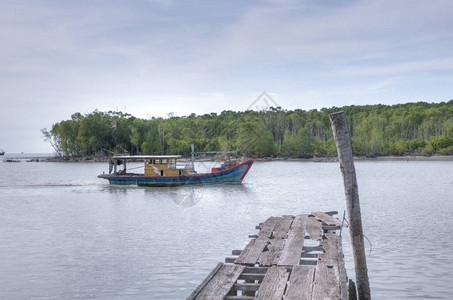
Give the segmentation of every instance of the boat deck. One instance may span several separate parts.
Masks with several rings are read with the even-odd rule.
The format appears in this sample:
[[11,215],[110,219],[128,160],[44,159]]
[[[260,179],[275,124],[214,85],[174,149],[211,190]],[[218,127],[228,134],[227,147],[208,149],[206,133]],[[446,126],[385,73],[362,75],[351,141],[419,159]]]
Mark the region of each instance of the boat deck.
[[234,250],[231,257],[227,257],[224,263],[219,263],[206,278],[193,292],[187,299],[286,299],[348,299],[348,287],[346,273],[343,258],[341,238],[337,231],[341,232],[342,223],[331,215],[337,212],[330,213],[314,212],[315,213],[292,216],[271,217],[257,227],[259,231],[257,235],[253,235],[244,250]]

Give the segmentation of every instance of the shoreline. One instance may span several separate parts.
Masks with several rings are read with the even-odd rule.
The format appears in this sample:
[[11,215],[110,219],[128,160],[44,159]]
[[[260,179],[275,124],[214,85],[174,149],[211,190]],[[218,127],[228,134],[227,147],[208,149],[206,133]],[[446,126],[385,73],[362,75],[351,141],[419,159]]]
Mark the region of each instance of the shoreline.
[[[94,162],[107,162],[109,157],[73,157],[53,156],[46,154],[11,154],[0,158],[4,163],[25,162],[81,162],[85,163]],[[414,155],[396,156],[354,156],[354,161],[453,161],[453,155],[432,155],[430,156]],[[306,158],[296,157],[266,157],[256,158],[256,161],[291,161],[314,162],[338,162],[338,158],[334,156],[317,157],[315,156]],[[182,157],[181,160],[190,160],[190,158]],[[203,158],[195,161],[207,161]]]
[[[354,156],[354,161],[453,161],[453,155],[433,155],[429,156],[415,155],[408,155],[406,156],[377,156],[373,157],[365,156]],[[293,161],[316,162],[338,162],[338,157],[316,157],[308,158],[286,157],[277,157],[275,158],[257,158],[256,161]]]

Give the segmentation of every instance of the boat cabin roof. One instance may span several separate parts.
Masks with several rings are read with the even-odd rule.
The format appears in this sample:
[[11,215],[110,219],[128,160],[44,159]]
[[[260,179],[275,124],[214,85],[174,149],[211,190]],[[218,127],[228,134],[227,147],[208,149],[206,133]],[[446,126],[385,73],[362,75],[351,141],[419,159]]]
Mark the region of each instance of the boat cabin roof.
[[181,158],[181,155],[118,155],[116,156],[112,156],[112,159],[132,160],[139,160],[158,159],[176,159]]

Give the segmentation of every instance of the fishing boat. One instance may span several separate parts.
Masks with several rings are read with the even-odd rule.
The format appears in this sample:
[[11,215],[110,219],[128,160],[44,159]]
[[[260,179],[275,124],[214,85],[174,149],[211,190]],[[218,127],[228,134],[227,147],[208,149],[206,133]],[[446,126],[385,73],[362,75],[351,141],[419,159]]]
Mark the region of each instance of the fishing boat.
[[[109,161],[109,174],[104,173],[97,176],[100,178],[107,179],[111,184],[126,185],[151,186],[174,186],[190,184],[234,183],[239,183],[243,180],[253,164],[254,159],[249,159],[243,162],[233,161],[227,161],[217,167],[211,168],[210,172],[206,173],[198,173],[195,171],[193,158],[190,162],[180,164],[178,160],[182,158],[180,155],[114,155]],[[131,168],[126,167],[132,162],[137,162],[142,161],[144,168],[144,172],[140,173],[129,172]]]

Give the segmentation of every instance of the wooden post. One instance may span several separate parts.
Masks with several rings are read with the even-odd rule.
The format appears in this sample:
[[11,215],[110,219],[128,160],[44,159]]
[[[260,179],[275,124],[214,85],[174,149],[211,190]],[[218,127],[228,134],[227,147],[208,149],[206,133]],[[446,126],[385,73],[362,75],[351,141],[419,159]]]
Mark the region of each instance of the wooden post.
[[350,235],[354,259],[356,277],[356,281],[359,299],[371,299],[364,243],[359,199],[357,182],[352,152],[349,129],[344,112],[330,114],[330,119],[340,164],[340,168],[343,176],[347,208],[347,212],[349,219],[349,225]]

